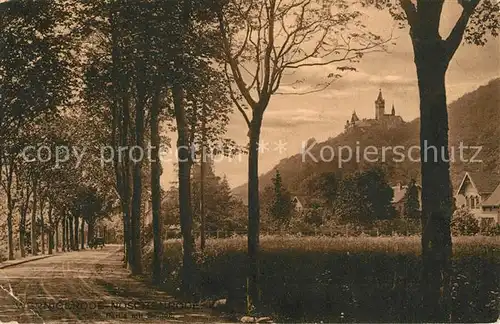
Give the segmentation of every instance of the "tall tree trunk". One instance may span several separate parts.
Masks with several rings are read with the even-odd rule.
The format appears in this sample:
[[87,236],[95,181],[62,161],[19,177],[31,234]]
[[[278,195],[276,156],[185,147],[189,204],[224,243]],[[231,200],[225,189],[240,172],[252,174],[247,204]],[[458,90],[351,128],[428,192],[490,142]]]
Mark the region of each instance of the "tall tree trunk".
[[14,257],[13,234],[13,226],[12,222],[14,205],[12,198],[12,195],[9,187],[7,194],[7,209],[8,207],[7,216],[7,220],[8,242],[8,259],[13,261]]
[[29,201],[31,194],[31,192],[27,185],[26,192],[26,196],[23,197],[24,199],[21,206],[20,211],[19,232],[19,239],[21,256],[23,259],[26,255],[25,243],[26,235],[26,218],[28,210]]
[[38,201],[37,200],[37,190],[38,192],[37,183],[37,179],[33,180],[33,198],[31,220],[31,243],[32,255],[35,256],[37,255],[37,244],[36,225],[36,213]]
[[26,216],[22,217],[21,215],[21,220],[19,226],[19,240],[21,257],[23,258],[26,256],[25,241],[26,230],[25,219]]
[[262,120],[262,114],[254,113],[251,124],[250,129],[248,168],[248,251],[249,265],[247,281],[247,309],[249,312],[252,307],[259,307],[260,301],[260,295],[258,283],[259,281],[259,264],[258,260],[259,246],[259,235],[260,213],[258,167],[258,153]]
[[[23,229],[20,228],[19,233],[19,238],[20,250],[21,258],[23,258],[26,256],[25,241],[25,237],[26,233],[25,229],[25,225],[23,225]],[[21,225],[20,226],[21,228]]]
[[449,39],[443,40],[439,33],[439,28],[444,0],[420,1],[417,7],[409,1],[401,1],[409,22],[419,89],[421,126],[420,131],[422,194],[422,212],[421,216],[422,228],[422,260],[423,264],[422,279],[422,312],[425,316],[422,321],[441,322],[450,321],[450,276],[452,245],[450,227],[453,200],[449,169],[448,136],[448,118],[445,83],[445,77],[449,62],[460,42],[461,38],[459,30],[461,25],[463,32],[467,23],[467,16],[462,15],[457,25],[459,29],[454,28]]
[[85,232],[84,234],[85,222],[83,216],[82,218],[81,226],[80,237],[80,249],[83,250],[85,249]]
[[[14,168],[14,160],[11,156],[9,163],[6,167],[8,170],[6,180],[6,188],[5,186],[7,197],[7,217],[8,251],[8,259],[13,261],[14,257],[13,233],[13,224],[12,220],[13,216],[13,211],[15,207],[15,204],[12,198],[12,187]],[[1,165],[0,163],[0,174],[1,172]]]
[[49,225],[48,242],[48,252],[49,254],[53,254],[54,240],[54,226],[53,222],[52,215],[53,208],[51,203],[49,201],[48,218]]
[[41,245],[41,254],[45,254],[45,232],[44,213],[45,200],[46,199],[42,198],[40,200],[40,220],[41,220],[40,224],[41,230],[40,229]]
[[[130,218],[131,212],[130,207],[129,198],[125,198],[125,199],[122,203],[123,228],[124,252],[124,267],[127,267],[130,262],[131,255],[130,252],[131,247],[130,244]],[[125,192],[124,196],[129,197],[130,191],[128,187],[128,180],[123,182],[127,182],[127,184],[124,184]]]
[[54,224],[54,228],[55,242],[55,252],[58,253],[59,251],[60,242],[59,235],[59,226],[60,220],[56,220]]
[[7,218],[8,238],[8,259],[10,260],[14,260],[14,255],[13,236],[13,230],[12,226],[13,226],[12,222],[13,212],[13,207],[11,206],[12,202],[8,202],[8,213]]
[[[113,94],[112,117],[112,137],[114,149],[114,157],[115,175],[122,208],[123,233],[124,255],[124,268],[130,263],[130,217],[131,213],[130,202],[130,169],[127,154],[119,161],[118,151],[120,146],[125,147],[129,146],[128,132],[130,116],[128,94],[128,81],[127,76],[120,73],[126,71],[121,68],[120,31],[120,17],[117,7],[113,7],[110,13],[112,56],[113,67],[112,70]],[[92,223],[92,233],[94,227]]]
[[66,252],[67,248],[67,222],[65,212],[64,210],[60,212],[63,214],[61,215],[62,233],[62,252]]
[[91,243],[94,237],[94,222],[92,221],[91,220],[88,224],[87,239],[87,245],[89,245],[90,241]]
[[161,87],[157,83],[151,109],[150,123],[151,135],[151,144],[152,148],[151,153],[151,189],[152,193],[151,197],[152,209],[152,219],[153,237],[154,251],[152,268],[152,280],[154,284],[161,284],[163,243],[163,224],[161,216],[161,186],[160,182],[161,170],[161,163],[159,159],[160,141],[159,117],[160,113],[160,103]]
[[69,236],[68,249],[74,251],[75,243],[74,238],[73,221],[73,217],[72,215],[68,215],[68,229]]
[[191,297],[194,292],[195,267],[194,256],[194,242],[192,232],[192,214],[190,198],[190,173],[191,165],[189,147],[189,140],[188,127],[184,103],[184,91],[180,85],[176,84],[173,88],[173,93],[174,105],[177,127],[178,136],[177,147],[178,161],[179,197],[179,204],[181,231],[183,238],[183,253],[182,282],[182,290],[186,297]]
[[67,251],[71,251],[72,249],[72,229],[72,225],[71,216],[68,214],[66,217],[66,237],[67,243],[66,247]]
[[428,320],[449,321],[449,287],[452,245],[450,227],[453,200],[449,169],[448,138],[448,119],[445,84],[445,77],[448,61],[444,56],[443,42],[439,39],[432,43],[428,39],[425,45],[420,45],[415,52],[420,98],[421,127],[420,131],[422,190],[422,222],[423,230],[422,241],[424,304],[425,313],[429,315]]
[[[132,209],[132,190],[133,178],[131,162],[129,158],[129,154],[125,154],[123,158],[123,172],[124,208],[124,214],[126,229],[126,234],[127,262],[129,266],[132,262],[133,253],[131,244],[132,244],[131,238],[133,232],[131,227]],[[130,121],[130,104],[128,94],[124,94],[125,102],[123,105],[123,116],[122,139],[122,146],[127,147],[131,144],[130,133],[131,122]]]
[[74,218],[74,237],[73,250],[79,250],[79,222],[80,216],[79,214],[75,214],[73,218]]
[[202,135],[201,160],[200,165],[200,226],[200,249],[203,251],[205,248],[205,244],[206,240],[205,231],[206,224],[205,223],[205,187],[206,167],[206,163],[205,148],[206,140],[205,113],[204,106],[203,104],[202,113],[202,125],[201,129]]
[[[125,250],[124,261],[124,267],[128,267],[130,263],[131,256],[130,249],[131,251],[130,228],[131,209],[130,202],[130,198],[129,175],[127,171],[125,171],[126,177],[124,177],[124,198],[122,202],[123,229],[124,235],[123,240],[124,238],[124,246]],[[129,178],[126,181],[125,178]]]
[[[142,258],[141,235],[141,216],[142,194],[142,172],[143,156],[135,156],[135,160],[133,166],[133,189],[132,204],[131,227],[131,262],[131,271],[133,275],[137,275],[142,274]],[[144,124],[145,92],[146,89],[139,89],[144,86],[141,84],[138,91],[138,103],[136,104],[135,125],[136,147],[143,149],[144,145]],[[144,81],[140,80],[139,83]]]

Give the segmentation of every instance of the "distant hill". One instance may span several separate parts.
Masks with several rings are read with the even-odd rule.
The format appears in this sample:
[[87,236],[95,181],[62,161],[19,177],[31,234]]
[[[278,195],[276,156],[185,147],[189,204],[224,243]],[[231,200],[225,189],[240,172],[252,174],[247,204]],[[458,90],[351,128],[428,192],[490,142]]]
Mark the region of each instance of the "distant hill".
[[[450,147],[456,147],[456,161],[451,161],[451,171],[453,186],[457,187],[464,171],[482,171],[500,179],[500,79],[494,79],[486,85],[481,86],[473,92],[466,94],[449,105],[449,141]],[[316,157],[320,156],[321,148],[328,145],[334,148],[341,146],[350,146],[354,151],[357,145],[362,153],[366,146],[371,145],[378,148],[392,146],[402,146],[406,148],[419,144],[419,134],[420,120],[416,119],[398,127],[388,130],[380,126],[375,126],[364,131],[360,129],[341,134],[324,142],[316,144],[310,152]],[[330,162],[315,162],[309,159],[302,161],[302,154],[297,154],[279,162],[273,169],[260,177],[260,190],[271,184],[275,169],[279,169],[284,182],[294,194],[307,195],[307,182],[320,173],[339,170],[337,156]],[[420,181],[420,163],[409,161],[407,157],[404,162],[397,163],[393,161],[391,152],[387,152],[386,163],[377,163],[385,168],[392,183],[407,182],[413,177]],[[483,163],[461,163],[458,149],[461,142],[466,146],[482,146],[483,148],[475,160],[483,160]],[[355,158],[351,162],[347,163],[340,169],[342,173],[348,173],[373,166],[375,163],[365,162],[357,163]],[[247,202],[247,183],[234,189],[233,193]],[[472,156],[467,153],[474,154],[475,149],[467,149],[465,155],[469,160]],[[418,158],[418,151],[414,151],[414,156]],[[324,156],[329,157],[325,148]]]

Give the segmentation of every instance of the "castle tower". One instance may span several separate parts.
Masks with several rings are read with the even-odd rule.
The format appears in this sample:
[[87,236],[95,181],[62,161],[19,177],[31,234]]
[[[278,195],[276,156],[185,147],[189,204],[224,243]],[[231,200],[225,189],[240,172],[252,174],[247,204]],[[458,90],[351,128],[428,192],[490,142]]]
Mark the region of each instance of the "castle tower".
[[385,101],[383,98],[382,93],[380,88],[379,93],[377,100],[375,102],[375,119],[379,120],[382,119],[385,113]]
[[351,123],[353,124],[358,121],[359,121],[359,119],[355,111],[356,110],[354,110],[351,117]]
[[394,104],[392,104],[392,108],[391,113],[392,116],[395,116],[395,109]]

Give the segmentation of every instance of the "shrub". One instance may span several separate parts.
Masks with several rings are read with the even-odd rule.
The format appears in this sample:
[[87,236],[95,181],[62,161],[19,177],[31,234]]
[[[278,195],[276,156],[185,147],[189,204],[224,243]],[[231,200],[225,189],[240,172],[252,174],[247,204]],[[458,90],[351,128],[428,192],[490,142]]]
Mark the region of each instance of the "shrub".
[[419,234],[421,231],[420,223],[418,220],[410,219],[395,219],[393,220],[389,220],[379,221],[375,222],[372,232],[378,230],[379,235],[391,235],[395,234],[404,236],[407,235],[412,235]]
[[479,223],[475,217],[466,209],[458,209],[454,214],[451,223],[451,228],[452,234],[456,236],[461,235],[467,236],[476,235],[480,230]]
[[485,229],[482,232],[482,234],[489,236],[500,236],[500,224],[495,224],[497,225],[489,226]]
[[[419,307],[421,262],[419,237],[341,237],[335,238],[325,237],[263,236],[261,240],[261,257],[260,261],[262,302],[269,310],[275,320],[281,322],[421,322],[422,311]],[[494,322],[498,317],[499,278],[497,273],[500,262],[498,252],[500,243],[493,237],[454,237],[452,265],[452,296],[453,322]],[[246,240],[244,236],[229,239],[207,240],[207,249],[196,259],[199,271],[198,287],[202,297],[211,300],[226,298],[233,305],[240,305],[244,311],[247,260],[246,251]],[[179,284],[179,266],[182,262],[182,248],[180,240],[170,240],[165,248],[165,270],[168,275],[166,281],[174,292]]]
[[287,232],[291,234],[298,234],[311,235],[315,233],[316,231],[316,227],[306,221],[305,217],[301,215],[297,215],[297,216],[292,218],[288,226]]

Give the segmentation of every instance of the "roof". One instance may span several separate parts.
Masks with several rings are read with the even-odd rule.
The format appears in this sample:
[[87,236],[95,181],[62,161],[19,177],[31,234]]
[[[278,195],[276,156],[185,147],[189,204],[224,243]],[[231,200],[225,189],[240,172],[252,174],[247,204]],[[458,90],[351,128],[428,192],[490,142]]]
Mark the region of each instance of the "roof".
[[311,197],[303,195],[293,195],[292,198],[292,202],[295,199],[297,199],[300,204],[304,207],[309,206],[313,199]]
[[500,180],[498,176],[490,173],[482,172],[469,172],[470,175],[479,192],[489,193],[493,192],[500,182]]
[[491,195],[482,203],[482,206],[499,206],[500,204],[500,184],[498,184],[498,185]]
[[302,204],[302,205],[306,205],[305,204],[307,200],[308,199],[304,196],[294,195],[293,197],[292,195],[292,200],[298,199],[296,200]]
[[488,194],[492,193],[499,184],[500,180],[498,176],[490,173],[482,172],[466,172],[458,188],[457,193],[458,194],[465,181],[468,176],[472,183],[480,194]]

